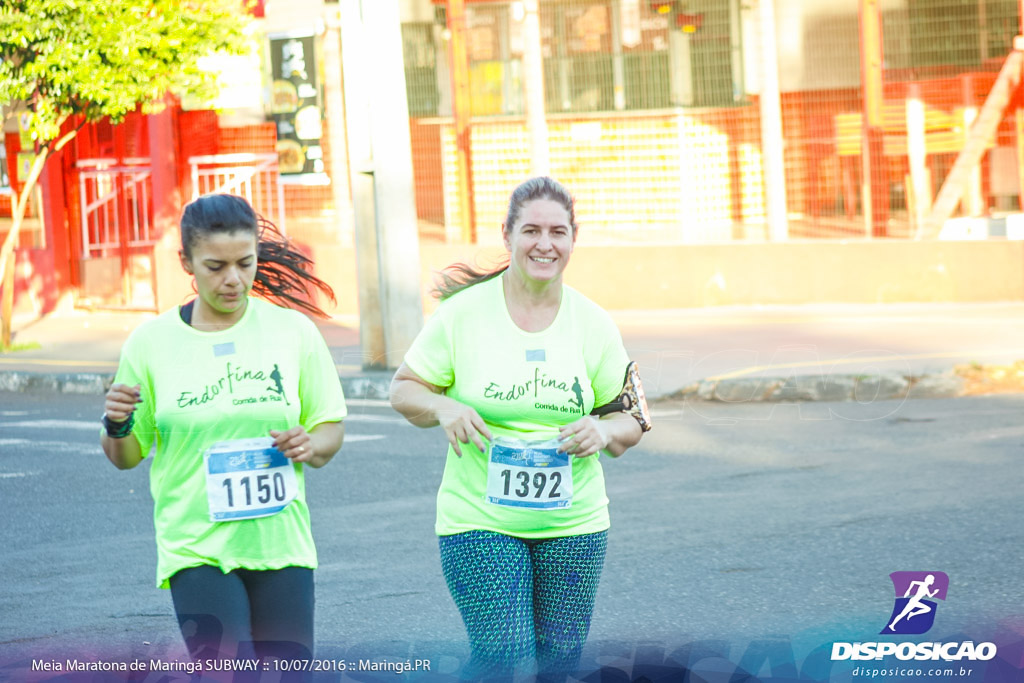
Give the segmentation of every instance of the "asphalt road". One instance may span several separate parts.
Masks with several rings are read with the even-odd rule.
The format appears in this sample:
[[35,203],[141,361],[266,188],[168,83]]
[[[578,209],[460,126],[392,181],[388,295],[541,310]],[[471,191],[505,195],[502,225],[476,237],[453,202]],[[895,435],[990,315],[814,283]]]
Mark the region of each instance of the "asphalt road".
[[[605,680],[678,679],[683,663],[703,680],[730,680],[738,665],[768,681],[802,674],[812,680],[849,681],[852,662],[825,662],[832,641],[877,641],[894,605],[893,571],[942,571],[950,577],[948,598],[940,603],[928,640],[991,640],[1001,648],[999,656],[969,680],[1020,680],[1024,647],[1024,610],[1020,588],[1024,549],[1024,466],[1024,395],[907,402],[782,404],[657,404],[655,429],[627,457],[604,462],[614,525],[584,664],[616,673]],[[109,465],[98,448],[100,398],[60,395],[0,394],[0,496],[5,514],[0,539],[0,680],[47,679],[30,671],[33,661],[89,657],[122,661],[183,658],[168,593],[154,587],[155,561],[147,464],[123,473]],[[442,470],[443,433],[410,427],[383,405],[350,405],[346,446],[329,467],[308,473],[307,484],[321,564],[317,574],[318,657],[336,661],[430,659],[432,680],[454,672],[467,654],[461,622],[443,583],[433,529],[434,495]],[[316,675],[321,681],[350,677],[334,670]]]

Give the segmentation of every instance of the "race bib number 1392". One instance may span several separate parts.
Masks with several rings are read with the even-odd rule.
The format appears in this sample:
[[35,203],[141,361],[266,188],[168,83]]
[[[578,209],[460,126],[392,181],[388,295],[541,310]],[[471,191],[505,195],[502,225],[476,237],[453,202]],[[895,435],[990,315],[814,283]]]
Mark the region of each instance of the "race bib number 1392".
[[555,439],[541,442],[535,442],[499,437],[492,443],[489,460],[486,499],[489,503],[500,505],[538,509],[562,509],[571,507],[573,492],[572,469],[569,454],[558,452],[559,441]]
[[220,442],[213,445],[204,454],[204,466],[206,474],[210,521],[218,522],[257,518],[273,515],[284,509],[298,494],[298,486],[293,463],[272,445],[273,440],[269,437]]

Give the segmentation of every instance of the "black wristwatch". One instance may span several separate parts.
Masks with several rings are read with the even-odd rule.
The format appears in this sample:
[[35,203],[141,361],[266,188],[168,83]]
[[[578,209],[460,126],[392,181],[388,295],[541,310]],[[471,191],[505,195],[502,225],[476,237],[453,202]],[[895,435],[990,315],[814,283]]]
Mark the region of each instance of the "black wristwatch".
[[105,413],[102,417],[102,423],[107,433],[108,437],[118,439],[125,438],[131,433],[134,422],[134,413],[131,413],[127,419],[121,422],[112,421]]

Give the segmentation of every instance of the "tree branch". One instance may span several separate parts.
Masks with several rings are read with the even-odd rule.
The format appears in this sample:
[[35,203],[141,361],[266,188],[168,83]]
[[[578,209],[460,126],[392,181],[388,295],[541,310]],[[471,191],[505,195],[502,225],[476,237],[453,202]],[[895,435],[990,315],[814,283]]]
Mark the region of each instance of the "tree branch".
[[[60,138],[47,142],[45,146],[49,149],[51,154],[58,152],[79,133],[88,121],[86,117],[82,117],[81,121],[70,131]],[[60,123],[61,126],[67,120],[67,116]]]

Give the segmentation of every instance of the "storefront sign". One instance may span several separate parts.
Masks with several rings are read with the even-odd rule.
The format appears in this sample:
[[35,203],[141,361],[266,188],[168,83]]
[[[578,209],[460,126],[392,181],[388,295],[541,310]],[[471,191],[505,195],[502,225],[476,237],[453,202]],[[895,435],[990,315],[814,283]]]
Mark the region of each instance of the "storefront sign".
[[282,176],[295,176],[324,173],[323,151],[321,146],[322,128],[315,36],[311,33],[303,35],[295,34],[270,36],[271,73],[270,116],[277,126],[277,150],[279,158],[279,171]]

